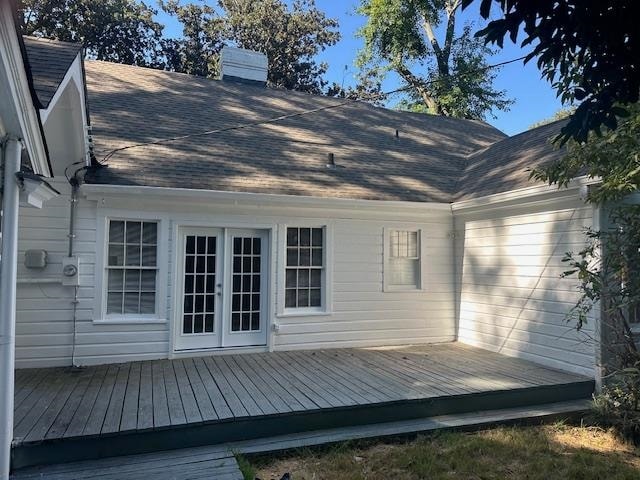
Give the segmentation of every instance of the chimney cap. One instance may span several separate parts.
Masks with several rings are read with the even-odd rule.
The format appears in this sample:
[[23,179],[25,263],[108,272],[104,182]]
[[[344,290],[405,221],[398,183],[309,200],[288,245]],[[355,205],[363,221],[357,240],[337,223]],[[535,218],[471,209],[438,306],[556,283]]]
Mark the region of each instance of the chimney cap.
[[268,67],[268,60],[266,55],[262,53],[236,47],[226,46],[222,48],[220,55],[221,73],[221,80],[265,86],[267,81]]

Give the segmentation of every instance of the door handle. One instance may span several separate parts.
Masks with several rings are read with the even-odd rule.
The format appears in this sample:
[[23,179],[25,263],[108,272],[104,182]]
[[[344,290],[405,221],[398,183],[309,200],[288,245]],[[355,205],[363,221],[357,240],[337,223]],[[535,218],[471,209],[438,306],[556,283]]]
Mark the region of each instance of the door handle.
[[221,296],[222,294],[222,285],[223,284],[219,283],[217,284],[216,285],[216,295]]

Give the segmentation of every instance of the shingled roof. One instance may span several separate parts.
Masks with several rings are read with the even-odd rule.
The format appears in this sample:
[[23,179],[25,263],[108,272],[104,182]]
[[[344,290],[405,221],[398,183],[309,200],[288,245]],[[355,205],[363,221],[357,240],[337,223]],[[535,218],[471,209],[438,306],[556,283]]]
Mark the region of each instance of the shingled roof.
[[70,67],[82,48],[80,44],[24,36],[23,38],[30,70],[36,95],[42,109],[47,108]]
[[[554,123],[510,138],[484,122],[394,111],[361,103],[351,103],[310,114],[243,129],[192,137],[158,145],[147,145],[118,152],[109,158],[107,167],[90,171],[86,177],[87,183],[148,186],[323,197],[426,202],[450,202],[529,186],[527,167],[558,156],[546,140],[560,127]],[[201,78],[176,73],[97,61],[86,61],[87,84],[96,157],[99,161],[111,150],[128,145],[231,127],[313,109],[341,105],[345,100]],[[333,154],[336,168],[327,167],[329,153]]]
[[[351,104],[251,128],[185,139],[161,145],[151,145],[118,152],[109,159],[108,166],[90,173],[87,178],[90,183],[150,186],[362,199],[448,202],[453,198],[459,173],[464,167],[467,155],[506,136],[484,122],[392,111],[362,103]],[[341,104],[345,100],[301,93],[200,78],[181,74],[97,61],[86,61],[86,74],[96,155],[99,160],[112,149],[127,145],[254,122],[282,115]],[[329,152],[334,154],[336,168],[327,168]]]
[[492,194],[504,192],[533,185],[530,179],[531,169],[560,159],[566,152],[565,148],[557,148],[551,143],[551,139],[558,135],[567,120],[559,120],[504,139],[468,156],[467,165],[461,177],[457,188],[456,200],[465,200]]

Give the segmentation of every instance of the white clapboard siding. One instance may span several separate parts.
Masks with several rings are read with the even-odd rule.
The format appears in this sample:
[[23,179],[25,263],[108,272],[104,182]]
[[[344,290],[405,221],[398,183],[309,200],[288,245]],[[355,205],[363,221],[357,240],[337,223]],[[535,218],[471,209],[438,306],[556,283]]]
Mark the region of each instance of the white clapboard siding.
[[[20,214],[16,341],[16,363],[18,367],[45,367],[71,364],[74,338],[73,309],[74,287],[61,286],[62,259],[67,256],[68,240],[70,187],[65,181],[57,179],[51,182],[61,195],[45,204],[42,209],[22,208]],[[96,241],[96,204],[81,197],[77,209],[74,252],[80,259],[80,282],[75,330],[75,360],[77,364],[96,363],[166,357],[168,349],[168,332],[166,324],[152,325],[99,325],[94,323],[95,268],[97,246]],[[24,267],[24,252],[28,249],[45,249],[48,253],[48,266],[42,270],[31,270]],[[48,279],[48,283],[38,283],[44,279]]]
[[[78,290],[79,302],[74,326],[72,305],[74,289],[60,284],[63,257],[67,256],[67,243],[70,188],[64,181],[56,180],[53,185],[63,194],[40,209],[23,209],[20,221],[20,255],[28,248],[47,249],[50,263],[43,271],[28,270],[20,263],[18,297],[17,342],[17,363],[21,368],[72,364],[72,353],[76,364],[96,364],[169,357],[170,353],[170,333],[173,316],[174,254],[172,240],[178,225],[187,224],[208,226],[237,225],[249,228],[254,225],[278,227],[284,225],[330,224],[332,232],[331,252],[333,260],[332,305],[330,315],[268,318],[280,328],[273,334],[272,345],[274,349],[288,349],[385,345],[453,341],[456,336],[452,230],[452,216],[449,210],[430,211],[424,215],[399,214],[395,211],[358,213],[326,209],[271,207],[214,206],[209,203],[184,205],[123,196],[116,204],[112,202],[98,209],[98,202],[88,200],[82,195],[77,209],[75,251],[80,258],[81,285]],[[137,206],[134,215],[162,219],[167,276],[163,279],[166,295],[160,300],[167,310],[166,321],[148,324],[106,323],[100,321],[96,306],[96,274],[102,275],[102,267],[96,254],[103,246],[97,237],[97,223],[103,221],[103,207],[126,219],[132,205]],[[424,290],[420,292],[383,292],[383,228],[422,228],[428,259],[424,276]],[[271,303],[277,302],[277,287],[271,291]],[[28,283],[44,279],[48,283]]]
[[561,261],[567,251],[577,252],[586,244],[585,229],[592,225],[592,208],[577,202],[570,204],[559,204],[533,208],[526,214],[521,206],[517,210],[493,209],[468,215],[458,213],[455,218],[457,282],[458,286],[458,341],[501,353],[534,361],[552,367],[593,376],[595,361],[594,323],[591,319],[580,333],[566,315],[578,300],[577,281],[572,278],[560,278],[561,273],[568,269]]
[[424,275],[424,290],[419,292],[383,292],[383,229],[409,225],[405,222],[379,221],[336,220],[333,224],[333,256],[334,260],[333,279],[333,307],[331,316],[321,317],[278,317],[279,330],[275,340],[275,349],[323,348],[332,346],[358,346],[451,341],[456,339],[451,229],[451,217],[448,212],[438,216],[423,220],[416,218],[410,227],[422,229],[422,241],[426,247],[427,259]]

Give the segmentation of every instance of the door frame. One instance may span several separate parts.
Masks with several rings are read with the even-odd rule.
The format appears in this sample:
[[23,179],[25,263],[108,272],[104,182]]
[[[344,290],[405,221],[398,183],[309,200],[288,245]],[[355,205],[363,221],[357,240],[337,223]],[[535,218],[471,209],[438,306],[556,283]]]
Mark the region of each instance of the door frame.
[[[233,275],[233,236],[255,235],[268,245],[269,235],[265,229],[249,228],[224,228],[223,233],[225,246],[229,246],[223,253],[223,284],[222,301],[223,305],[221,319],[221,347],[225,349],[234,348],[266,347],[269,334],[269,306],[268,302],[269,288],[269,276],[271,268],[269,250],[261,251],[260,310],[262,318],[262,329],[257,332],[232,332],[231,328]],[[258,337],[264,336],[264,343],[242,345],[242,340],[238,341],[236,339],[251,335]],[[234,345],[236,341],[241,344]]]
[[[276,224],[237,222],[204,222],[196,220],[176,222],[172,229],[171,238],[171,256],[172,263],[168,270],[169,277],[172,284],[170,289],[171,297],[168,301],[171,312],[168,316],[169,322],[169,344],[168,359],[192,356],[199,353],[215,353],[258,352],[273,351],[274,339],[274,323],[276,319],[275,302],[277,266],[275,262],[277,258],[277,242],[278,228]],[[181,248],[181,232],[185,229],[193,229],[223,228],[223,237],[226,238],[228,230],[264,230],[269,244],[265,252],[265,260],[269,270],[266,275],[265,308],[266,345],[252,346],[198,348],[185,350],[176,350],[175,340],[177,332],[178,318],[181,314],[182,282],[178,281],[178,275],[180,271],[179,264],[183,261],[182,257],[184,253]]]

